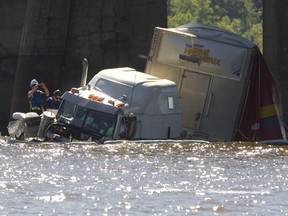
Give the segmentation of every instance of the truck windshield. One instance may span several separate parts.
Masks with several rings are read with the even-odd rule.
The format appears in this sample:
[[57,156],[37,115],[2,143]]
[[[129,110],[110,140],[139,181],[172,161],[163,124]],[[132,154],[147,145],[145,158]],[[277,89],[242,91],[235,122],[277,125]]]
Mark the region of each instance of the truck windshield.
[[63,101],[61,107],[58,112],[56,119],[60,122],[68,124],[73,126],[78,127],[82,130],[90,132],[99,135],[110,137],[113,135],[115,125],[116,125],[117,116],[107,113],[94,110],[79,106],[68,101]]

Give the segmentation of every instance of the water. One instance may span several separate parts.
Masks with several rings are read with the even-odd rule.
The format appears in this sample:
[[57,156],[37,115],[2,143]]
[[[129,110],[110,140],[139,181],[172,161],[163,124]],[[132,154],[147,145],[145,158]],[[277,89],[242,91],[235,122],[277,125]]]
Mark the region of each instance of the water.
[[180,142],[173,141],[143,142],[119,142],[103,145],[97,145],[90,143],[25,143],[0,140],[0,161],[2,165],[0,175],[0,215],[138,215],[260,215],[288,215],[288,146],[280,146],[262,145],[254,143],[199,143],[190,141]]

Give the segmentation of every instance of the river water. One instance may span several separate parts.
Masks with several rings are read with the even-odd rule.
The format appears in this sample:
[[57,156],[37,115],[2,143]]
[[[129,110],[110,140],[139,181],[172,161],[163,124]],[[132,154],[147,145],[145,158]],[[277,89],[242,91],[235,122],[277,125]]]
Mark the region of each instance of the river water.
[[113,142],[103,145],[97,145],[93,143],[52,143],[22,142],[3,139],[0,142],[0,160],[1,164],[0,185],[0,215],[138,215],[260,215],[288,215],[288,146],[280,146],[262,145],[255,143],[204,143],[189,141],[125,142]]

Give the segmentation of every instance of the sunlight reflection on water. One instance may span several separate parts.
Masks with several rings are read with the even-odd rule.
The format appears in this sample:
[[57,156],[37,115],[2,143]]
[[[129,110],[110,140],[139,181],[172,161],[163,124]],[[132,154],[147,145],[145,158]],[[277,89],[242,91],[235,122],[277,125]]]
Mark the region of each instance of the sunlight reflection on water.
[[231,214],[236,215],[250,214],[265,215],[271,214],[284,215],[288,212],[287,174],[288,167],[287,163],[288,147],[235,142],[212,143],[187,141],[161,141],[113,142],[103,145],[79,142],[71,143],[46,143],[10,141],[1,141],[0,145],[1,151],[0,155],[1,169],[0,188],[1,192],[0,211],[2,215],[18,214],[61,215],[125,215],[187,215],[193,213],[199,215]]

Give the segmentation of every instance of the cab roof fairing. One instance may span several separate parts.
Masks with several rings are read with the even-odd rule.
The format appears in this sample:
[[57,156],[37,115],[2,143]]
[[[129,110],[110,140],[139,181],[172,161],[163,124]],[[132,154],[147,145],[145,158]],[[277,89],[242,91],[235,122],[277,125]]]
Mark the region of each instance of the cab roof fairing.
[[[168,84],[172,85],[175,83],[171,81],[166,79],[161,79],[157,77],[141,72],[137,71],[136,70],[132,68],[125,67],[123,68],[122,68],[105,69],[96,74],[91,80],[88,84],[92,87],[96,86],[98,88],[97,83],[101,78],[107,80],[111,81],[111,82],[126,86],[130,88],[132,88],[140,83],[154,82],[159,81],[163,83],[164,81],[168,86]],[[100,88],[103,92],[105,92],[104,90]],[[107,87],[110,88],[111,86]]]
[[[134,113],[143,113],[152,112],[147,110],[149,105],[151,110],[152,108],[157,110],[157,107],[153,106],[157,101],[160,95],[164,93],[171,93],[171,95],[177,95],[178,91],[177,85],[173,82],[169,80],[165,79],[161,79],[157,77],[137,71],[131,68],[116,68],[112,69],[106,69],[101,71],[92,78],[88,85],[89,85],[95,89],[99,89],[107,94],[111,97],[120,100],[127,105],[122,107],[123,111],[127,114]],[[110,84],[102,85],[98,84],[103,81],[105,81]],[[128,96],[126,100],[122,100],[121,97],[124,95]],[[162,109],[158,109],[159,113],[157,114],[163,114],[160,110]]]

